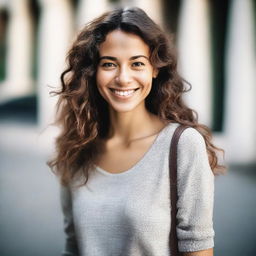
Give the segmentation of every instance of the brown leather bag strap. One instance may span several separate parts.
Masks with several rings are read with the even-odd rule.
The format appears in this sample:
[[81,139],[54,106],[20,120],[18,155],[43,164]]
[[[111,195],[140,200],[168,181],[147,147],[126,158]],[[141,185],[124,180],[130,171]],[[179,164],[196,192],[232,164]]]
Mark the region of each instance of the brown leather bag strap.
[[176,219],[177,211],[177,201],[178,197],[177,186],[177,147],[180,136],[185,129],[189,126],[179,125],[174,132],[171,142],[169,156],[169,172],[170,184],[171,216],[171,227],[169,239],[169,246],[171,254],[171,256],[178,256],[179,252],[178,251],[178,242],[176,228],[177,223]]

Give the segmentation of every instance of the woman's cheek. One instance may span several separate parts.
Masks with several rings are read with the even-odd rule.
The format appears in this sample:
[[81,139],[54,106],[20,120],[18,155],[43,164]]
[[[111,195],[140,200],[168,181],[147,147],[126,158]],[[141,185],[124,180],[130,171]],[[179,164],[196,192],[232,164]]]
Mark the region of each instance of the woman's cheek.
[[115,76],[114,72],[110,71],[98,71],[96,77],[96,81],[98,85],[103,86],[109,83]]

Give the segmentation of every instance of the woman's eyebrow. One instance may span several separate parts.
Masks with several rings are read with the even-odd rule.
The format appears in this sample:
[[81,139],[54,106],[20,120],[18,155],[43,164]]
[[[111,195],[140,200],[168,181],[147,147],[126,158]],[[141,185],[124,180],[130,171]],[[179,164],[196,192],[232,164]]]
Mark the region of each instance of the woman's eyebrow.
[[[100,60],[105,59],[115,61],[117,61],[117,58],[112,56],[103,56],[98,59]],[[143,55],[136,55],[131,57],[130,56],[129,60],[134,60],[138,58],[141,58],[142,57],[147,59],[148,61],[149,59],[147,56]]]
[[132,60],[143,57],[144,59],[145,57],[148,61],[149,59],[147,56],[143,55],[135,55],[137,56],[133,56],[129,59]]
[[118,60],[117,59],[116,57],[108,56],[103,56],[99,58],[99,60],[106,59],[114,61]]

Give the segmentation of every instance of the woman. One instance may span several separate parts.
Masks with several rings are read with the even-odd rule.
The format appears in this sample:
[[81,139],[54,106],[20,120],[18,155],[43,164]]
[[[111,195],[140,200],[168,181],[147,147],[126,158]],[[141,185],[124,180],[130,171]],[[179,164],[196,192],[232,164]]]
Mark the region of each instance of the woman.
[[191,126],[181,135],[178,146],[178,195],[177,233],[179,241],[179,249],[185,255],[213,255],[213,244],[214,232],[212,222],[214,175],[221,166],[217,163],[216,148],[210,141],[211,135],[208,128],[198,123],[194,111],[188,108],[182,100],[183,93],[187,91],[184,81],[177,73],[176,57],[164,32],[139,8],[126,8],[108,12],[88,24],[77,37],[68,55],[68,67],[61,76],[62,89],[59,93],[59,115],[58,120],[63,129],[61,134],[57,139],[57,156],[50,163],[60,178],[62,185],[62,204],[65,220],[65,231],[67,235],[65,255],[107,256],[122,255],[147,255],[158,256],[170,255],[168,244],[170,225],[170,202],[168,156],[171,138],[176,127],[180,124]]

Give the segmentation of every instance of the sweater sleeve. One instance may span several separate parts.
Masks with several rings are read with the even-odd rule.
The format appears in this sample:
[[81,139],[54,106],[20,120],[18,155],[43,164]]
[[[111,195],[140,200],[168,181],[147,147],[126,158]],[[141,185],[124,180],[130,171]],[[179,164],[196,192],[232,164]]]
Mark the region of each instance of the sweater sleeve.
[[68,187],[61,186],[60,193],[60,195],[62,210],[64,217],[64,221],[65,241],[65,248],[61,255],[64,256],[79,256],[77,244],[74,227],[72,209],[72,200],[70,190]]
[[208,249],[214,247],[213,213],[214,191],[214,176],[210,167],[204,139],[202,135],[196,130],[192,128],[188,128],[183,133],[180,138],[178,145],[178,167],[177,180],[178,184],[177,221],[177,233],[179,250],[182,252],[190,252]]

